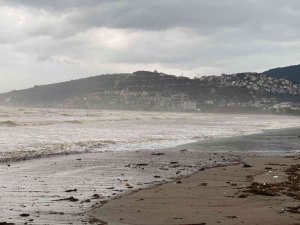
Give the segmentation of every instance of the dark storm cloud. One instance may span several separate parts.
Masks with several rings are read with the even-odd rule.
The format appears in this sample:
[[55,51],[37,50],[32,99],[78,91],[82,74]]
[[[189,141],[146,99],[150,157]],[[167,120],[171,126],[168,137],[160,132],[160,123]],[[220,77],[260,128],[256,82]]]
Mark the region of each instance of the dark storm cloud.
[[197,0],[181,1],[183,0],[151,0],[153,1],[145,0],[54,0],[50,1],[46,0],[10,0],[5,2],[16,5],[21,5],[34,8],[41,8],[47,10],[55,10],[56,12],[65,13],[72,11],[80,10],[72,19],[76,24],[89,27],[100,26],[119,28],[126,28],[159,30],[177,27],[191,27],[198,30],[202,30],[228,27],[251,26],[258,26],[276,24],[287,24],[294,25],[299,24],[296,19],[299,19],[299,11],[300,3],[296,0],[288,0],[284,1],[278,0],[225,0],[219,1]]
[[7,1],[3,1],[11,5],[27,7],[35,9],[42,9],[49,12],[49,19],[53,17],[57,19],[58,23],[49,24],[45,23],[38,26],[29,32],[33,35],[49,35],[55,38],[63,38],[74,35],[79,32],[96,27],[105,27],[123,29],[148,30],[155,30],[159,31],[176,28],[188,28],[202,35],[206,35],[213,34],[221,30],[235,29],[235,31],[239,31],[243,38],[268,39],[296,39],[300,33],[300,16],[299,14],[300,2],[296,0],[288,0],[284,1],[278,0],[225,0],[219,1],[197,0],[181,1],[183,0],[165,0],[163,1],[157,0],[54,0],[50,1],[42,0],[11,0]]
[[101,26],[125,29],[150,30],[165,30],[179,27],[184,28],[189,28],[203,35],[212,34],[221,30],[228,29],[239,29],[241,32],[251,36],[259,36],[267,38],[271,35],[275,38],[296,38],[299,33],[300,20],[299,13],[299,4],[298,0],[290,1],[264,0],[263,1],[243,0],[244,1],[234,0],[211,1],[203,0],[191,0],[183,2],[182,0],[148,1],[118,1],[108,4],[104,4],[94,8],[88,8],[72,21],[76,24],[80,24],[83,27],[96,27]]

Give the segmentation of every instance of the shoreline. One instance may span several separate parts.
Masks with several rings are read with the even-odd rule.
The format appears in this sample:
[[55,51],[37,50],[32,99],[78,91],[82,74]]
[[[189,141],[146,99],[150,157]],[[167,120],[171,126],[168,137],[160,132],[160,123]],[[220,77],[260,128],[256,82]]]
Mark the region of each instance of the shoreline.
[[147,112],[151,113],[155,112],[166,113],[185,113],[212,114],[227,114],[232,115],[232,114],[253,115],[267,115],[286,116],[292,116],[299,117],[299,113],[278,112],[264,111],[263,110],[253,111],[221,111],[217,110],[213,111],[214,110],[210,111],[188,110],[160,110],[130,109],[113,109],[105,108],[107,109],[101,108],[93,108],[71,107],[49,107],[27,106],[16,106],[10,105],[0,104],[0,107],[6,109],[12,109],[17,108],[21,110],[26,109],[39,109],[60,110],[73,110],[94,111],[107,111],[128,112]]
[[[259,132],[251,134],[239,135],[227,137],[220,137],[190,142],[185,144],[181,144],[173,147],[160,149],[151,149],[148,151],[168,151],[184,149],[188,148],[189,149],[196,150],[203,144],[206,148],[210,144],[221,143],[223,142],[234,141],[251,137],[258,137],[266,135],[273,135],[285,133],[287,134],[291,133],[292,134],[298,131],[300,132],[300,127],[289,127],[291,128],[275,129],[263,129]],[[76,155],[80,156],[80,155],[97,153],[110,152],[119,152],[110,149],[108,150],[105,149],[106,145],[110,145],[109,141],[103,140],[95,141],[101,145],[101,144],[104,146],[101,146],[103,149],[99,151],[94,151],[92,146],[84,151],[76,150],[68,151],[64,152],[60,152],[48,153],[46,154],[42,152],[38,152],[32,156],[23,155],[25,156],[15,156],[8,158],[0,158],[0,165],[3,165],[25,161],[36,160],[63,156]],[[226,150],[223,152],[217,152],[220,153],[227,153],[230,151]],[[240,153],[240,150],[234,152],[229,153]],[[206,153],[206,152],[210,153],[213,151],[201,151]],[[59,143],[57,143],[52,146],[59,145]],[[250,152],[253,153],[261,153],[259,152]],[[281,154],[287,155],[286,152]],[[141,149],[136,151],[142,151]]]
[[[90,214],[94,219],[95,224],[124,225],[154,225],[195,224],[199,225],[210,224],[260,224],[297,225],[300,219],[300,212],[292,213],[287,210],[300,206],[300,199],[296,200],[285,195],[277,196],[267,196],[267,194],[255,194],[245,191],[250,187],[253,182],[273,184],[285,182],[287,178],[285,171],[289,165],[299,164],[299,154],[292,156],[244,156],[243,159],[249,166],[243,167],[241,162],[239,165],[230,165],[223,167],[216,167],[207,169],[177,180],[177,182],[169,182],[150,188],[137,191],[114,199],[91,211]],[[259,213],[254,217],[252,213]],[[271,172],[265,168],[272,169]],[[243,210],[241,207],[247,207]]]

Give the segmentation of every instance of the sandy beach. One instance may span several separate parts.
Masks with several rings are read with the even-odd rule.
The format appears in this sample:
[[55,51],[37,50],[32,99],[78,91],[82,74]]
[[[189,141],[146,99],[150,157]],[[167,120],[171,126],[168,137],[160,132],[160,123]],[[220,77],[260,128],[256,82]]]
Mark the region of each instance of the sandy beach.
[[[294,225],[299,224],[300,219],[299,176],[299,156],[248,156],[243,158],[244,163],[229,166],[207,169],[191,176],[187,178],[183,178],[157,187],[141,191],[115,199],[92,211],[91,215],[95,217],[95,224],[124,225],[191,225],[230,224],[289,225]],[[290,168],[294,168],[294,172],[292,174]],[[261,186],[256,186],[253,184],[261,184]],[[298,165],[295,167],[291,167],[291,165]]]

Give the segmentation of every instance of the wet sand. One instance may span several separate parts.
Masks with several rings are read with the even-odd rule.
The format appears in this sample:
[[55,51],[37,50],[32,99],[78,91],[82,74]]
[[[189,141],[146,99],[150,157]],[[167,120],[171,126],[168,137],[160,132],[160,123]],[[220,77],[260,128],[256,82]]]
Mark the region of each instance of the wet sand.
[[0,224],[10,223],[18,225],[21,224],[35,224],[40,225],[53,224],[89,224],[90,217],[86,214],[94,207],[118,195],[170,181],[175,177],[184,176],[195,172],[204,167],[209,167],[231,163],[234,157],[227,156],[220,154],[206,153],[187,151],[162,150],[160,151],[151,151],[111,152],[95,153],[61,156],[0,164]]
[[[268,184],[278,186],[286,185],[291,177],[297,177],[297,182],[299,182],[299,156],[290,157],[282,156],[248,156],[243,158],[244,162],[252,166],[243,166],[243,164],[207,169],[189,177],[172,182],[153,188],[137,192],[130,195],[124,196],[109,202],[101,207],[92,211],[91,215],[95,217],[95,224],[124,225],[203,225],[223,224],[228,225],[236,224],[261,225],[293,225],[300,224],[300,193],[296,191],[297,196],[293,196],[288,192],[286,186],[282,190],[274,187],[272,191],[261,189],[259,192],[250,188],[253,183],[261,184],[264,186]],[[292,176],[286,170],[292,165],[298,165]],[[299,183],[292,183],[292,186],[299,190]]]

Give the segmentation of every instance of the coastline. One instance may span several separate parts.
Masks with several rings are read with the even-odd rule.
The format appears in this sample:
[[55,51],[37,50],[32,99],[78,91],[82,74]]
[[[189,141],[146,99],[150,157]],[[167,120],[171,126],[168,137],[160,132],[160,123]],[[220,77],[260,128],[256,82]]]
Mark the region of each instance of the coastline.
[[280,193],[256,193],[249,189],[254,182],[262,184],[280,184],[286,182],[288,178],[286,171],[290,165],[299,164],[300,159],[299,155],[291,156],[244,156],[243,161],[252,166],[243,166],[243,164],[212,168],[201,171],[189,177],[180,179],[175,182],[171,182],[152,188],[125,195],[110,201],[102,206],[93,210],[90,214],[94,219],[95,224],[122,225],[142,225],[195,224],[199,225],[210,224],[254,224],[265,225],[269,224],[280,225],[294,225],[299,224],[300,216],[299,208],[300,206],[300,200]]

